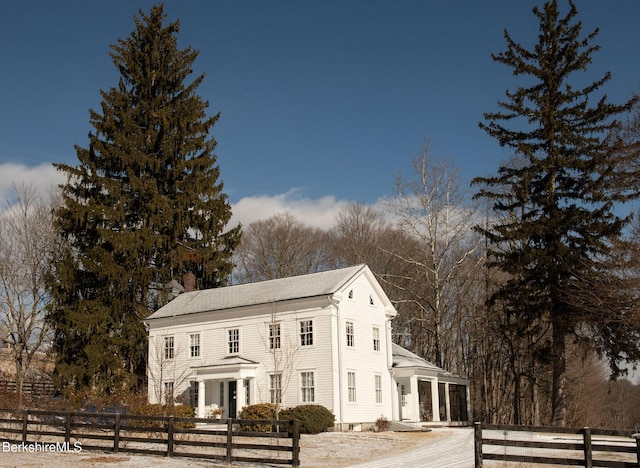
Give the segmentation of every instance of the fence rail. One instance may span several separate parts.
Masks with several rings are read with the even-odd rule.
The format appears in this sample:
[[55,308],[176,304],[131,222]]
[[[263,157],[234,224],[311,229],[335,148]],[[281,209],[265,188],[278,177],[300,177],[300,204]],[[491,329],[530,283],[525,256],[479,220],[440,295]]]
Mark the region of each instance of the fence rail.
[[[51,450],[77,451],[82,450],[95,450],[119,453],[145,454],[172,457],[185,457],[225,461],[229,464],[235,461],[289,465],[296,467],[300,465],[300,421],[245,420],[239,419],[216,420],[212,419],[128,415],[117,413],[101,413],[0,409],[0,442],[31,445],[36,449],[40,443],[40,450],[47,450],[46,444],[53,446]],[[244,429],[257,426],[264,428],[270,428],[272,432],[255,432]]]
[[474,429],[475,468],[483,468],[483,460],[498,460],[504,462],[574,466],[620,468],[638,468],[640,464],[640,434],[634,434],[630,431],[598,429],[586,427],[582,428],[570,428],[494,425],[487,425],[475,422]]
[[[22,392],[25,394],[30,394],[36,397],[47,396],[51,396],[55,394],[55,387],[50,381],[26,381],[22,383]],[[5,380],[0,380],[0,391],[16,393],[17,389],[17,384],[15,381]]]

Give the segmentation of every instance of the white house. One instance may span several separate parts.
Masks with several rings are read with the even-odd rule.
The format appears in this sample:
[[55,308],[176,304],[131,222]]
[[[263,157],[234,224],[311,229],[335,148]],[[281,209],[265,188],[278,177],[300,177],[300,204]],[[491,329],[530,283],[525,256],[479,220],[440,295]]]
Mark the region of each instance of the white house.
[[392,321],[397,312],[366,264],[352,267],[281,279],[183,293],[146,319],[149,335],[149,401],[158,402],[172,396],[184,396],[197,408],[197,417],[207,417],[215,408],[222,408],[223,417],[236,417],[242,406],[262,402],[276,402],[286,407],[308,404],[322,404],[334,413],[339,428],[357,430],[383,416],[391,420],[413,422],[468,421],[468,380],[450,374],[393,343],[391,339]]

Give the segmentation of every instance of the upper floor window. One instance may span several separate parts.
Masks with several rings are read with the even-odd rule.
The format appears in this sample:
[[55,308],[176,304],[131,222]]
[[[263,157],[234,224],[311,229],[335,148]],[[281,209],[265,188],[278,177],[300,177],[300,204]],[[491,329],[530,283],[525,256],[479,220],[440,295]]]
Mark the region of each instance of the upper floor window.
[[312,320],[304,320],[300,322],[300,346],[309,346],[313,345],[313,324]]
[[376,351],[380,351],[381,347],[380,342],[380,331],[379,327],[374,327],[372,328],[373,342],[373,350]]
[[194,334],[189,334],[190,344],[190,357],[200,357],[200,336],[199,332]]
[[352,347],[355,345],[354,328],[354,323],[350,321],[346,321],[346,343],[348,347]]
[[164,339],[164,359],[173,359],[174,357],[174,337],[172,336],[165,336]]
[[279,323],[269,324],[269,349],[280,349],[281,345],[281,327]]
[[227,330],[228,334],[228,354],[238,354],[239,352],[240,339],[239,332],[239,328],[236,328]]

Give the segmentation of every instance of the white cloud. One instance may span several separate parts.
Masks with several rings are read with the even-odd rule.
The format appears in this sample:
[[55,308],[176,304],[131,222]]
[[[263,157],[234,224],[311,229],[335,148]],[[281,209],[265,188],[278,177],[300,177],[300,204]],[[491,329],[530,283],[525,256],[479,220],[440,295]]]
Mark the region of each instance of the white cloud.
[[337,214],[350,202],[346,200],[338,200],[331,195],[315,199],[300,197],[297,189],[292,189],[282,194],[245,197],[232,205],[233,216],[228,226],[235,226],[239,221],[245,226],[252,222],[269,218],[279,213],[287,211],[306,224],[324,229],[329,229],[335,225]]
[[13,190],[12,185],[32,185],[40,195],[46,198],[57,185],[65,182],[65,175],[57,171],[52,164],[48,163],[32,167],[21,164],[11,163],[0,163],[0,201],[3,202],[11,197]]

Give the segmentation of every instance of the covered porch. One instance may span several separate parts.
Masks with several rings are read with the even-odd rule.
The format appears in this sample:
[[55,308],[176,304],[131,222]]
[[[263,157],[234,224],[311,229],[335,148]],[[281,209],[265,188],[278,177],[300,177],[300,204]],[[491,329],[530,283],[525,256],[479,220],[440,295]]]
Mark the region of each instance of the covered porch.
[[468,379],[454,375],[440,368],[394,343],[393,348],[393,363],[392,372],[394,384],[394,419],[401,422],[420,423],[433,423],[447,425],[460,423],[469,421],[470,409],[469,405],[470,401]]
[[242,407],[256,402],[256,373],[259,363],[237,356],[220,359],[217,363],[193,368],[194,373],[190,379],[190,399],[196,410],[196,417],[201,418],[212,417],[218,410],[221,418],[236,418]]

